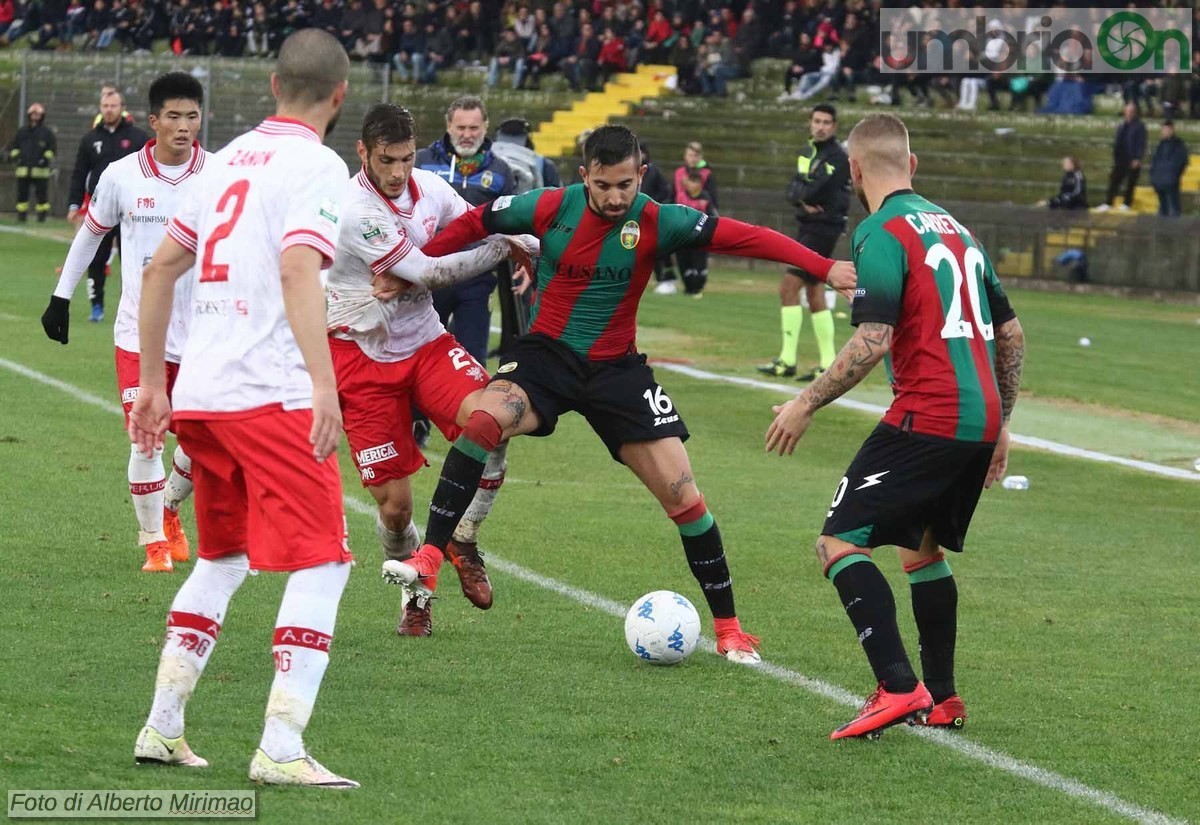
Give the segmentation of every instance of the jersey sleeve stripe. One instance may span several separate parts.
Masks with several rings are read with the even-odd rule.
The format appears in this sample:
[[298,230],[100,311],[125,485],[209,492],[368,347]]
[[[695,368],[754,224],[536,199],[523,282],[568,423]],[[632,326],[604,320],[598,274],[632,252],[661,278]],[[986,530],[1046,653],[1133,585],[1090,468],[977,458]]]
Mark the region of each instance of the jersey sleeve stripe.
[[323,255],[322,268],[327,268],[332,265],[336,246],[315,231],[303,229],[289,231],[283,238],[280,253],[294,246],[307,246],[316,250]]
[[111,231],[112,227],[106,227],[95,220],[91,212],[87,212],[84,223],[88,230],[94,234],[99,235],[104,235]]
[[197,237],[195,232],[180,222],[178,218],[174,218],[168,225],[167,233],[174,240],[190,252],[195,253],[197,250]]
[[372,271],[375,275],[386,273],[407,255],[413,247],[411,242],[406,235],[392,250],[371,264]]

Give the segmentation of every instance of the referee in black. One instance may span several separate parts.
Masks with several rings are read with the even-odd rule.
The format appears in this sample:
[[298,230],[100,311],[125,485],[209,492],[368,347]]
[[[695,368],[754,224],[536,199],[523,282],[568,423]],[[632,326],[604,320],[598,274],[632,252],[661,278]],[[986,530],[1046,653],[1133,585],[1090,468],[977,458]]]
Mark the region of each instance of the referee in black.
[[[810,139],[797,156],[796,171],[787,189],[787,198],[796,211],[798,241],[819,254],[832,258],[837,241],[846,228],[851,189],[848,157],[837,137],[837,114],[834,105],[820,104],[813,108],[810,123]],[[789,268],[782,277],[780,285],[782,347],[778,357],[758,368],[761,373],[777,377],[796,377],[800,381],[812,381],[832,365],[836,354],[832,313],[825,303],[825,285],[811,274],[799,269]],[[803,322],[803,309],[800,303],[800,286],[804,286],[819,354],[819,364],[805,374],[796,376],[798,338]]]

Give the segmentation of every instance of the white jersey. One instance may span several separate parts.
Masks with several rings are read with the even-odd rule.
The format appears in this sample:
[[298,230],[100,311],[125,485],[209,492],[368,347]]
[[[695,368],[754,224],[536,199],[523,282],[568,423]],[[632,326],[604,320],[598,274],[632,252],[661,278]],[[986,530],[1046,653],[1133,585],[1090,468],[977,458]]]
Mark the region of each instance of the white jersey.
[[[371,298],[371,276],[391,272],[405,277],[406,258],[418,270],[427,261],[418,252],[438,231],[471,208],[450,184],[434,173],[413,168],[406,190],[394,200],[375,187],[363,170],[350,180],[343,204],[338,253],[327,279],[330,332],[337,337],[356,342],[367,356],[382,363],[403,360],[446,331],[433,307],[431,291],[419,283],[394,300],[380,302]],[[422,273],[412,272],[414,281]]]
[[[156,141],[152,140],[140,150],[110,164],[100,178],[88,208],[78,245],[74,241],[55,294],[69,299],[91,260],[103,236],[119,224],[121,241],[121,296],[114,327],[114,342],[118,348],[134,353],[139,353],[138,318],[143,270],[166,234],[168,221],[195,188],[212,155],[195,143],[188,163],[177,167],[165,167],[155,161],[153,151]],[[166,343],[166,360],[179,363],[187,333],[187,317],[190,313],[190,282],[184,277],[177,288]]]
[[307,124],[295,120],[271,117],[215,154],[199,187],[168,226],[170,237],[198,255],[192,274],[192,302],[188,336],[173,394],[176,415],[185,418],[220,418],[278,408],[286,410],[312,408],[312,381],[285,314],[280,273],[280,254],[292,246],[308,246],[321,252],[324,268],[331,264],[336,248],[339,210],[349,169]]

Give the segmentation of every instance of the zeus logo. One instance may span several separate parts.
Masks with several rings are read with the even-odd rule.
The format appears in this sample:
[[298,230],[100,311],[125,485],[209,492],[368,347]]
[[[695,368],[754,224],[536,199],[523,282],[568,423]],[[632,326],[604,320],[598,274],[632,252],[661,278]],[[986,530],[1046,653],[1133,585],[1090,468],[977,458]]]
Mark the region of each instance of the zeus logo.
[[879,485],[882,483],[881,478],[891,471],[883,471],[881,472],[867,475],[863,477],[864,483],[855,489],[856,491]]

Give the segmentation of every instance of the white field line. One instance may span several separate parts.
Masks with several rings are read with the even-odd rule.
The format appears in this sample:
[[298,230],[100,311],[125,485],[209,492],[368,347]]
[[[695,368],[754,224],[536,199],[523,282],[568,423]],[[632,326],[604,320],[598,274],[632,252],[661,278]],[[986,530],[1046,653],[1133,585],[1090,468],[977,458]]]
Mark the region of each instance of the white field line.
[[[1037,437],[1011,434],[1012,443],[1069,457],[1122,466],[1170,478],[1200,482],[1200,473],[1184,469],[1118,456],[1111,455]],[[711,372],[684,365],[651,361],[652,365],[656,370],[666,370],[699,380],[719,382],[774,392],[791,397],[797,393],[796,388],[760,380]],[[839,398],[831,403],[838,406],[874,415],[881,415],[887,410],[883,406],[847,398]]]
[[[1200,472],[1107,454],[1033,436],[1026,436],[1013,433],[1010,438],[1013,444],[1038,449],[1069,457],[1122,466],[1170,478],[1200,482]],[[653,366],[700,380],[713,381],[766,390],[788,395],[795,395],[795,389],[782,385],[754,379],[715,373],[684,365],[651,361]],[[887,409],[879,405],[846,398],[840,398],[831,403],[845,408],[875,415],[882,415]],[[0,226],[0,232],[24,235],[54,242],[69,244],[70,240],[26,228]],[[500,333],[501,327],[491,326],[491,332]],[[7,316],[3,320],[17,320],[15,316]]]
[[[900,730],[919,736],[928,742],[948,748],[984,765],[1137,822],[1158,825],[1186,825],[1186,821],[1174,819],[1157,811],[1128,802],[1109,792],[1094,788],[1078,781],[971,741],[961,736],[943,731],[902,726]],[[543,575],[490,553],[489,562],[492,568],[618,618],[624,618],[626,606],[602,596]],[[752,668],[758,672],[848,707],[858,707],[864,699],[842,688],[768,661]],[[59,390],[82,402],[117,415],[124,414],[120,406],[82,389],[1,357],[0,366],[42,384]],[[374,518],[375,506],[358,499],[344,495],[345,507],[354,513]],[[701,645],[705,650],[714,651],[716,647],[710,639],[703,639]]]

